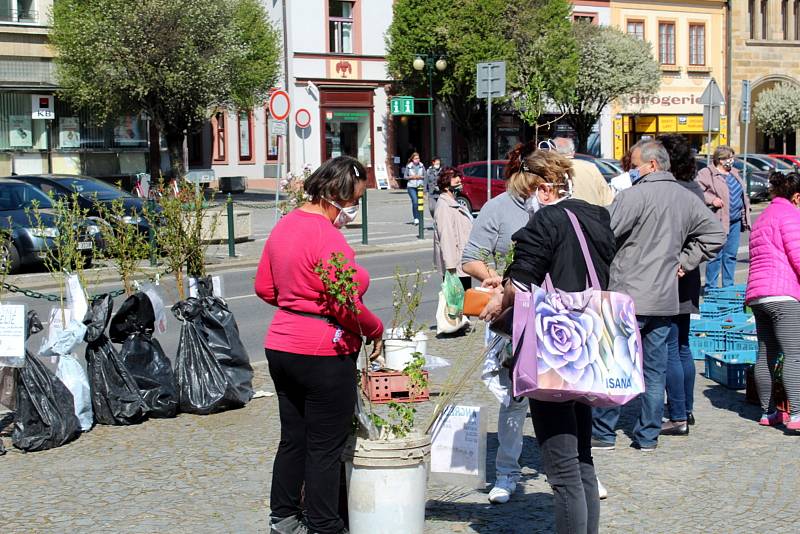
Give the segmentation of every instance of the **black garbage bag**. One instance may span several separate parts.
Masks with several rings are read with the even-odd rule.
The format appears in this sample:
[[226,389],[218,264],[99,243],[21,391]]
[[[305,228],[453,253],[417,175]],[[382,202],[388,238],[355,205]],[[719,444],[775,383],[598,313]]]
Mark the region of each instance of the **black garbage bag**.
[[125,300],[111,321],[109,329],[109,336],[114,343],[121,343],[120,356],[125,366],[132,374],[147,408],[150,417],[168,418],[177,415],[178,397],[172,366],[158,340],[153,337],[155,326],[155,312],[150,298],[144,292],[138,292]]
[[253,373],[247,353],[241,341],[235,320],[224,302],[216,297],[205,296],[201,298],[192,298],[176,303],[171,310],[182,324],[175,366],[175,372],[179,396],[179,410],[189,413],[207,414],[244,406],[253,397],[252,380]]
[[98,424],[115,425],[127,425],[139,423],[147,417],[148,411],[135,379],[124,363],[105,332],[110,318],[113,304],[109,295],[103,295],[94,300],[84,319],[87,329],[85,338],[87,343],[86,354],[87,369],[91,391],[95,419]]
[[[61,446],[77,438],[80,433],[80,423],[75,413],[73,396],[69,390],[38,358],[26,351],[24,367],[20,368],[17,373],[16,404],[12,442],[15,447],[28,452],[45,450]],[[34,311],[29,311],[27,319],[27,335],[41,331],[42,327],[40,320]]]

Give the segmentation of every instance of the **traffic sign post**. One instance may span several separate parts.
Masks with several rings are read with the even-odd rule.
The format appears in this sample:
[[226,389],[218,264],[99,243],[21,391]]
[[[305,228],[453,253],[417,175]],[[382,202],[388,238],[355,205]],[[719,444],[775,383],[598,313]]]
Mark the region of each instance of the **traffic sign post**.
[[478,98],[487,98],[487,200],[491,200],[492,195],[491,191],[492,177],[491,172],[492,140],[492,98],[505,96],[506,88],[506,64],[503,60],[499,62],[486,62],[477,64],[477,83],[476,94]]
[[302,151],[303,163],[305,167],[306,162],[305,143],[306,135],[306,129],[310,127],[311,119],[311,115],[308,109],[303,108],[299,108],[295,114],[295,123],[302,131]]
[[275,187],[275,223],[279,218],[279,210],[278,206],[279,200],[280,183],[283,175],[283,164],[281,149],[283,145],[285,151],[285,143],[281,143],[281,139],[286,136],[287,130],[285,121],[289,115],[291,108],[289,94],[283,90],[274,90],[269,98],[269,111],[272,118],[275,122],[270,122],[270,127],[275,129],[271,131],[277,136],[278,146],[278,170]]
[[745,130],[744,134],[743,165],[743,178],[747,187],[747,194],[749,199],[751,189],[751,184],[747,174],[747,161],[748,143],[750,116],[751,92],[751,85],[749,80],[743,80],[742,85],[742,110],[741,119]]
[[707,164],[710,164],[711,150],[711,133],[714,128],[714,124],[716,124],[716,130],[719,131],[720,115],[720,110],[724,103],[724,97],[714,77],[709,82],[706,88],[700,97],[698,102],[704,106],[703,116],[704,128],[707,132]]

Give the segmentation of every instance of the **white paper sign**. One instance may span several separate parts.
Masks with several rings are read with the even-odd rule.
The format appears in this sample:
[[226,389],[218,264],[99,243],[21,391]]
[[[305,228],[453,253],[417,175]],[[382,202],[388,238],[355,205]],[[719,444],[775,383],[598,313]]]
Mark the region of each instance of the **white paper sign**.
[[79,121],[78,117],[63,117],[59,119],[59,146],[62,148],[80,148],[80,136]]
[[33,139],[31,117],[24,115],[11,115],[8,117],[9,123],[9,147],[33,147]]
[[[220,276],[212,276],[212,289],[213,295],[223,299],[223,285],[222,280]],[[190,297],[198,298],[197,278],[189,278],[189,293]]]
[[481,487],[485,484],[486,438],[486,424],[484,412],[481,407],[465,406],[448,406],[437,420],[432,431],[431,466],[431,474],[440,474],[437,479],[466,486]]
[[0,305],[0,366],[5,367],[22,367],[24,364],[25,350],[25,305],[17,305],[7,304],[5,305]]

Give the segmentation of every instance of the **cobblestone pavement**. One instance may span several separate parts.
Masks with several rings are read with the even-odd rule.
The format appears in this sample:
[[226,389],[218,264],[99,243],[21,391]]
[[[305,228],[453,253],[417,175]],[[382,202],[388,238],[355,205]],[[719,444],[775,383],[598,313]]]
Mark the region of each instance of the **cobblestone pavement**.
[[[12,449],[0,459],[0,530],[4,533],[263,533],[267,531],[268,494],[272,460],[278,443],[277,401],[274,397],[255,399],[245,409],[208,416],[182,415],[173,420],[152,420],[134,427],[98,427],[69,445],[50,451],[26,454]],[[612,533],[736,533],[797,532],[796,516],[800,499],[800,480],[798,476],[800,437],[757,426],[758,408],[744,403],[744,393],[727,390],[698,376],[695,413],[698,421],[689,437],[662,438],[655,453],[643,454],[628,447],[630,440],[621,429],[615,451],[596,452],[595,459],[600,477],[611,495],[602,505],[601,531]],[[520,488],[508,504],[494,507],[487,502],[487,491],[431,485],[428,490],[427,532],[527,533],[552,531],[551,493],[541,469],[540,455],[528,420],[523,455],[524,477]],[[459,402],[489,407],[489,444],[486,478],[493,480],[497,405],[476,377]],[[454,361],[480,352],[483,337],[480,329],[468,336],[430,341],[430,352]],[[257,389],[273,390],[262,359],[254,348],[251,352],[257,362]],[[635,405],[628,408],[621,426],[629,430]],[[447,373],[441,369],[433,373],[434,391]],[[419,405],[421,418],[432,408],[431,402]]]

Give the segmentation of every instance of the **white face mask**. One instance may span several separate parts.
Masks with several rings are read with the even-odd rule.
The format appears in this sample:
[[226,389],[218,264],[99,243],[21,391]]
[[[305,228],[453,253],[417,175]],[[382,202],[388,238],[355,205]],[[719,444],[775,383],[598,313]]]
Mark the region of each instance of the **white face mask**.
[[337,228],[341,228],[354,221],[357,216],[359,208],[359,204],[343,208],[337,203],[328,199],[324,199],[329,203],[340,210],[337,216],[333,222],[333,225]]
[[524,205],[525,210],[531,215],[540,209],[540,205],[537,192],[535,192],[525,200]]

